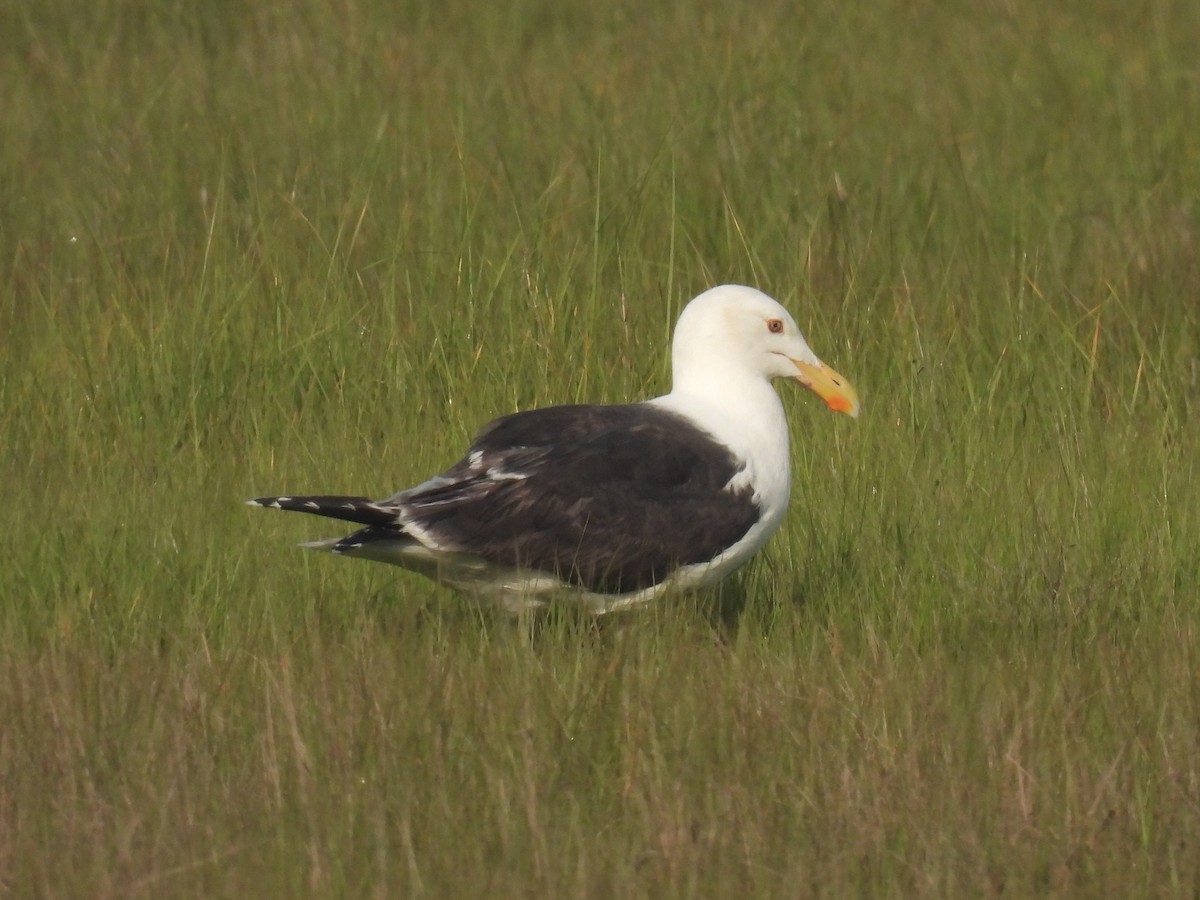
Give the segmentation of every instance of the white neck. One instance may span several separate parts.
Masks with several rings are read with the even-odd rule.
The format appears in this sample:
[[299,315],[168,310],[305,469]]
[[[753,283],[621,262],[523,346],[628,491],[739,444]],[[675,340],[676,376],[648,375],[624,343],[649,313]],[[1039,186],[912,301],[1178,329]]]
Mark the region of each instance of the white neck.
[[715,365],[703,370],[692,367],[682,372],[677,365],[672,392],[649,402],[655,405],[683,414],[728,446],[746,465],[747,473],[758,487],[768,532],[782,520],[790,490],[790,466],[788,426],[780,398],[769,381],[761,376],[748,374],[744,369]]

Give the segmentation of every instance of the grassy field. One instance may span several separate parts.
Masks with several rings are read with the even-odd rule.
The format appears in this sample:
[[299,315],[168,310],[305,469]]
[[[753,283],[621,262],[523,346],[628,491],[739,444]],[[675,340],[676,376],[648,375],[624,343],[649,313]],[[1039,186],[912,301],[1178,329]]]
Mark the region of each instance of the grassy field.
[[[127,3],[52,0],[0,10],[0,651],[0,895],[7,897],[1196,897],[1200,889],[1200,71],[1200,6],[1190,0],[927,3],[620,3]],[[296,542],[341,533],[324,523],[244,508],[243,498],[290,490],[385,495],[452,462],[479,425],[513,409],[572,400],[619,402],[665,391],[670,326],[690,295],[727,280],[757,284],[791,308],[814,349],[858,386],[865,412],[856,423],[783,386],[793,430],[795,490],[789,520],[762,558],[723,591],[596,623],[556,614],[533,636],[400,569],[299,552]]]

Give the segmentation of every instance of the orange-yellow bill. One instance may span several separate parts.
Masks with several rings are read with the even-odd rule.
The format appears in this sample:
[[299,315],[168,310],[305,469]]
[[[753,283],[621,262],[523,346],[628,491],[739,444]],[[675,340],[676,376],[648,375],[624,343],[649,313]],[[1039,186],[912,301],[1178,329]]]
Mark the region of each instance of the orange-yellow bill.
[[793,359],[792,361],[798,370],[795,380],[811,390],[824,400],[830,409],[857,418],[860,408],[857,393],[845,378],[829,367],[821,363],[813,364]]

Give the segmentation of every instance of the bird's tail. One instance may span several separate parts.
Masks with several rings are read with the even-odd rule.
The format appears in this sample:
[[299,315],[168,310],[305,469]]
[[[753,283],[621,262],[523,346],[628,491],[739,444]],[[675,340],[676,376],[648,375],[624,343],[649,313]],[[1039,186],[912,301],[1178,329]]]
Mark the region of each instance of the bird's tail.
[[247,501],[249,505],[293,511],[298,511],[370,526],[396,526],[397,510],[389,508],[367,498],[344,496],[302,496],[296,497],[280,496],[251,499]]

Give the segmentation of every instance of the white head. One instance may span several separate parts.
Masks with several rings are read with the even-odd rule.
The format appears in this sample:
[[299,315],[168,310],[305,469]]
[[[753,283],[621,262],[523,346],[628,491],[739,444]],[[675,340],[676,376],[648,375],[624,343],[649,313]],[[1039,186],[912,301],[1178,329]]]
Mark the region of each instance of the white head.
[[673,381],[676,390],[687,384],[726,378],[739,380],[748,377],[769,380],[782,377],[797,381],[817,393],[830,408],[857,417],[860,405],[855,391],[843,377],[820,361],[809,347],[794,320],[784,307],[765,294],[753,288],[736,285],[722,285],[700,294],[685,307],[676,325],[672,347]]

